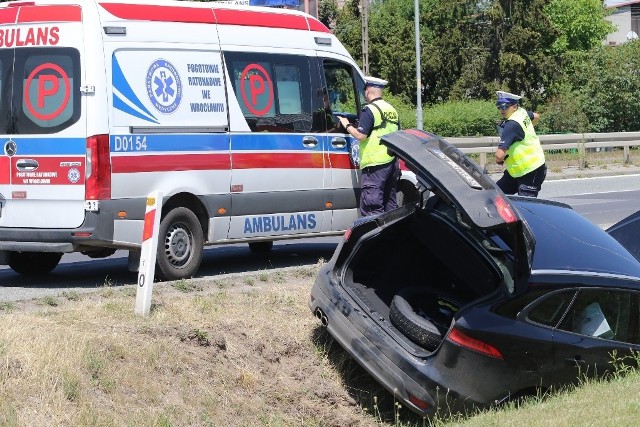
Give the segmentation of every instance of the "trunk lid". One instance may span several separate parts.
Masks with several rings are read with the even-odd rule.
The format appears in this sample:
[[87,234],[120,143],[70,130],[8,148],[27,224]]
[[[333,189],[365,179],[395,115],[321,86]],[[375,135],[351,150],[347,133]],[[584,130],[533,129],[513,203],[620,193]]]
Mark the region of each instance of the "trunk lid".
[[632,254],[636,259],[640,261],[640,211],[638,211],[633,214],[623,219],[606,230],[606,231]]
[[457,211],[461,213],[466,224],[484,232],[490,231],[499,237],[513,254],[516,268],[514,282],[518,283],[530,274],[531,264],[535,247],[535,239],[530,229],[516,207],[479,165],[455,147],[434,134],[414,129],[409,129],[382,136],[382,143],[388,147],[389,151],[396,154],[416,176],[419,183],[442,199],[455,206]]

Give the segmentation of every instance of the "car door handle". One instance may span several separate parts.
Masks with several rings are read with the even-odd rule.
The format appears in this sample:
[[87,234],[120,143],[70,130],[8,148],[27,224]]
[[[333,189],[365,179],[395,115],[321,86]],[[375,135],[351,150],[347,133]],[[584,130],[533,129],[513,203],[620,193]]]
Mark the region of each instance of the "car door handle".
[[331,143],[334,148],[345,148],[347,144],[347,142],[345,138],[343,137],[334,137],[333,139],[332,137]]
[[16,164],[16,168],[21,171],[31,171],[36,170],[39,166],[39,162],[38,164],[37,160],[31,159],[19,159]]
[[304,136],[303,139],[303,145],[308,148],[316,148],[318,144],[318,140],[315,137],[311,136]]
[[571,357],[565,358],[565,361],[570,365],[578,367],[585,367],[587,366],[587,362],[579,356],[574,356],[576,357]]

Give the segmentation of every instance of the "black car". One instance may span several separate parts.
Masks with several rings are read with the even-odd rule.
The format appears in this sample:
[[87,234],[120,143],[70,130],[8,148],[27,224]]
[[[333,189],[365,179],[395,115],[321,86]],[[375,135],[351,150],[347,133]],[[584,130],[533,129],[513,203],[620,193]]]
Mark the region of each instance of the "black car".
[[[577,213],[568,205],[540,199],[505,196],[486,173],[466,155],[434,134],[412,129],[383,136],[383,141],[416,175],[422,195],[420,201],[376,217],[361,217],[346,233],[330,261],[321,269],[311,291],[309,306],[336,341],[369,373],[407,407],[421,415],[488,407],[498,403],[576,382],[583,377],[607,374],[623,359],[634,362],[633,353],[640,350],[640,262],[611,235]],[[617,236],[634,235],[624,228],[637,229],[637,217],[612,228]],[[637,232],[629,245],[640,242]]]

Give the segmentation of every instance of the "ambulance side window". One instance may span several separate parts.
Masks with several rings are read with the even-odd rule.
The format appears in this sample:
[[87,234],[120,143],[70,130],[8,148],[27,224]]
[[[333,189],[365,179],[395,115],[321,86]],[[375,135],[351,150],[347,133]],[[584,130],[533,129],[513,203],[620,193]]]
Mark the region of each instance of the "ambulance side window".
[[250,128],[253,132],[308,132],[311,128],[312,121],[311,98],[311,80],[309,62],[308,58],[303,56],[289,55],[252,54],[233,52],[227,52],[224,56],[237,100]]
[[364,83],[360,77],[355,73],[351,65],[332,60],[325,59],[323,63],[324,77],[329,96],[330,107],[334,115],[341,115],[349,118],[352,123],[355,123],[359,114],[361,107],[365,105],[364,92]]
[[45,134],[58,132],[77,122],[81,115],[79,54],[77,50],[69,48],[29,48],[15,50],[15,62],[14,87],[19,90],[14,91],[14,114],[15,126],[14,133],[20,133]]

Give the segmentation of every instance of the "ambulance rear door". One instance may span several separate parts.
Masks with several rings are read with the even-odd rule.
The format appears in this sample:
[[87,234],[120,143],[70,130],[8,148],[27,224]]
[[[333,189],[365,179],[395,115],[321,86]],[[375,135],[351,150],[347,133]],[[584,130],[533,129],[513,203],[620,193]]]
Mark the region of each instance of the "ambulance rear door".
[[37,5],[26,3],[0,9],[0,147],[0,227],[19,228],[76,228],[84,222],[86,152],[86,124],[81,87],[84,81],[81,63],[83,50],[82,9],[76,5]]

